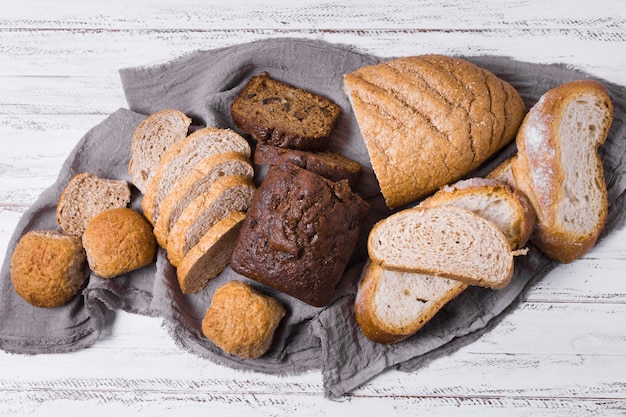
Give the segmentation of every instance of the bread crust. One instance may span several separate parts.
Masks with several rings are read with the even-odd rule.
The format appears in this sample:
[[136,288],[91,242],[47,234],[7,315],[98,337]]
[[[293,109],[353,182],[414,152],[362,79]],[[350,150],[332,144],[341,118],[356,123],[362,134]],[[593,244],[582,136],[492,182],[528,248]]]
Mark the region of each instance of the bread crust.
[[[567,83],[546,92],[528,113],[517,135],[516,143],[518,148],[518,153],[512,165],[512,171],[516,185],[529,199],[537,215],[536,227],[531,240],[548,256],[565,263],[571,262],[585,254],[594,246],[605,223],[608,210],[608,201],[602,163],[597,150],[605,140],[609,130],[613,115],[613,107],[607,92],[603,85],[593,80],[581,80]],[[594,228],[586,233],[574,234],[566,229],[566,225],[559,222],[557,216],[559,203],[564,199],[564,191],[561,185],[566,181],[564,167],[560,157],[564,151],[559,133],[562,116],[566,106],[583,95],[590,95],[598,97],[608,120],[593,147],[596,168],[594,182],[601,196],[601,202]]]
[[390,208],[398,208],[436,191],[440,186],[456,181],[476,168],[513,139],[525,112],[525,105],[520,95],[511,85],[468,61],[439,55],[425,55],[399,58],[375,65],[362,67],[344,77],[344,89],[349,97],[385,200]]

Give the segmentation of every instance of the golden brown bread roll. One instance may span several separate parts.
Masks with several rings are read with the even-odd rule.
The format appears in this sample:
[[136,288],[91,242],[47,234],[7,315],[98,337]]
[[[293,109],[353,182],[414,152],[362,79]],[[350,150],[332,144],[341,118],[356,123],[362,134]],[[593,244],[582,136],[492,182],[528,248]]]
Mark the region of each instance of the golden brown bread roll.
[[388,206],[396,208],[412,202],[431,193],[443,185],[456,181],[476,168],[513,139],[525,113],[525,105],[519,94],[511,85],[485,70],[465,60],[438,55],[426,55],[399,58],[375,65],[362,67],[344,77],[344,88],[351,101],[355,115],[369,153],[373,168]]
[[111,278],[138,269],[151,263],[156,254],[157,245],[151,226],[141,214],[129,208],[120,208],[105,211],[96,216],[88,223],[82,238],[89,266],[95,274],[103,278]]
[[34,230],[23,235],[16,246],[12,256],[10,270],[11,279],[16,292],[29,303],[38,307],[57,307],[65,304],[77,294],[85,279],[85,274],[83,268],[85,260],[85,254],[79,237],[68,235],[60,231],[48,230]]
[[218,288],[213,297],[211,305],[207,311],[202,323],[202,333],[217,346],[226,352],[244,359],[253,359],[262,356],[270,347],[274,333],[280,321],[285,314],[285,309],[281,303],[273,298],[259,293],[246,283],[239,281],[231,281]]

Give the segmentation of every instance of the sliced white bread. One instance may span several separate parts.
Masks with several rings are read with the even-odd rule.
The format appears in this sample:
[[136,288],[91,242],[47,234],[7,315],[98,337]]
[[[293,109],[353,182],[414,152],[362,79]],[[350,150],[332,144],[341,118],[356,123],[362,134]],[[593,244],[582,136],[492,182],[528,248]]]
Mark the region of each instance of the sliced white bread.
[[613,117],[613,107],[604,85],[591,80],[582,80],[567,83],[546,92],[531,109],[524,120],[516,138],[518,151],[512,166],[512,172],[517,186],[529,199],[537,215],[537,228],[531,240],[549,257],[567,263],[579,258],[594,246],[605,223],[608,209],[607,192],[601,160],[597,149],[606,139]]
[[240,175],[253,178],[254,170],[249,158],[239,152],[230,151],[209,156],[198,163],[185,175],[176,182],[161,202],[158,215],[154,227],[154,233],[160,246],[167,247],[167,241],[171,228],[175,223],[184,209],[197,197],[210,189],[214,182],[219,178],[232,175]]
[[512,250],[503,232],[492,222],[481,217],[466,209],[453,206],[440,206],[438,207],[417,207],[400,211],[378,222],[370,232],[368,240],[368,250],[371,260],[385,268],[434,275],[458,280],[469,284],[497,289],[505,287],[509,283],[512,276],[514,263]]
[[184,294],[194,294],[204,289],[208,282],[221,273],[228,264],[236,240],[246,213],[239,211],[234,211],[212,226],[193,248],[183,258],[177,269],[177,276],[180,287]]
[[61,194],[56,210],[56,219],[62,230],[71,235],[81,237],[88,223],[93,217],[102,212],[110,209],[126,207],[130,201],[131,193],[127,181],[103,178],[88,172],[84,172],[75,175],[71,178]]
[[514,189],[517,189],[513,175],[512,170],[512,166],[514,162],[516,155],[513,155],[503,161],[487,174],[486,178],[492,179],[503,182],[507,184]]
[[178,267],[189,250],[194,247],[209,229],[233,211],[246,211],[251,201],[256,188],[249,177],[237,175],[219,178],[208,191],[198,196],[185,208],[172,228],[168,237],[167,252],[168,258],[173,266]]
[[354,306],[357,323],[365,336],[373,341],[386,344],[397,343],[413,335],[432,319],[443,306],[463,291],[468,285],[459,281],[427,274],[399,271],[386,269],[369,261],[364,268],[359,284]]
[[142,202],[142,207],[145,217],[154,225],[158,216],[160,203],[177,181],[191,171],[196,164],[208,156],[230,151],[238,152],[250,159],[251,149],[246,139],[231,130],[212,127],[207,127],[196,131],[184,139],[177,142],[169,148],[159,161],[157,170],[148,183]]
[[513,251],[524,246],[532,234],[535,218],[534,212],[527,198],[503,182],[491,179],[477,177],[459,181],[451,185],[443,187],[433,195],[420,202],[420,207],[431,207],[449,205],[465,208],[484,218],[493,222],[505,235]]
[[162,156],[171,145],[187,136],[188,130],[192,120],[180,111],[167,109],[151,114],[138,126],[133,135],[131,145],[131,156],[128,169],[132,183],[144,194],[148,182],[154,173]]

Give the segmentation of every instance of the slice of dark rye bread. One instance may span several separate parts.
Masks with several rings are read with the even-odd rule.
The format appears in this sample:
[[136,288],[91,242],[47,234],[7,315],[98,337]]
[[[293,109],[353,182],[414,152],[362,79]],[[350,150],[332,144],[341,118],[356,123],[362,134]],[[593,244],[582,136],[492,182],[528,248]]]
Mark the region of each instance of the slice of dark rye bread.
[[256,76],[252,77],[240,93],[231,104],[231,114],[234,125],[239,129],[259,141],[263,141],[276,146],[304,150],[314,150],[319,151],[328,149],[329,137],[340,112],[340,107],[329,99],[271,78],[268,72],[264,72]]
[[214,127],[207,127],[196,131],[185,138],[177,142],[168,149],[159,161],[157,170],[148,183],[142,202],[142,207],[145,217],[154,225],[158,218],[160,205],[162,201],[178,180],[190,172],[198,162],[211,155],[232,151],[238,152],[250,159],[251,149],[246,139],[229,129],[222,129]]
[[282,163],[290,163],[318,174],[332,181],[336,181],[347,180],[350,186],[354,188],[358,181],[362,168],[359,163],[344,156],[338,153],[329,151],[314,152],[283,148],[271,145],[263,142],[259,142],[256,147],[254,153],[254,163],[258,165],[279,165]]
[[62,230],[68,234],[80,237],[82,236],[88,223],[93,217],[102,212],[110,209],[126,207],[130,201],[131,194],[129,185],[126,181],[103,178],[88,172],[83,172],[76,175],[71,178],[61,194],[56,210],[56,219]]
[[149,115],[136,129],[133,135],[131,145],[131,156],[128,169],[133,184],[144,194],[148,182],[156,170],[162,156],[171,145],[187,136],[188,130],[191,123],[191,119],[178,110],[167,109]]

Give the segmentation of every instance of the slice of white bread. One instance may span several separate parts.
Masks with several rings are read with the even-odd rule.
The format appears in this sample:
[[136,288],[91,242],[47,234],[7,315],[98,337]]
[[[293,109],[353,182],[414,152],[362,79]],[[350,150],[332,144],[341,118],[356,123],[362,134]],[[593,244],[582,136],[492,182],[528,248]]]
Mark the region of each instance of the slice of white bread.
[[208,156],[229,151],[236,151],[250,158],[251,150],[247,140],[230,129],[222,129],[214,127],[206,127],[195,132],[171,146],[160,159],[157,170],[148,183],[142,202],[143,215],[154,225],[157,219],[161,202],[177,181],[191,171],[196,164]]
[[133,135],[131,145],[131,156],[128,169],[132,183],[144,194],[149,180],[155,172],[162,156],[172,144],[187,136],[188,129],[191,123],[191,119],[178,110],[167,109],[151,114],[138,126]]
[[68,234],[75,236],[82,237],[88,223],[93,217],[102,212],[110,209],[126,207],[130,201],[131,193],[127,181],[103,178],[88,172],[82,172],[71,178],[61,194],[56,210],[56,219],[62,230]]
[[528,113],[517,135],[516,142],[518,151],[512,166],[512,172],[517,186],[529,199],[537,215],[537,227],[532,239],[539,249],[551,258],[567,263],[579,258],[594,246],[605,223],[608,209],[607,192],[601,160],[597,149],[606,139],[613,117],[613,106],[606,90],[602,84],[590,79],[566,83],[546,92]]
[[209,190],[196,198],[185,208],[172,228],[169,235],[167,247],[167,255],[170,263],[177,268],[187,253],[196,245],[209,229],[233,211],[247,211],[256,188],[249,177],[237,175],[219,178]]
[[475,177],[457,182],[451,185],[442,188],[434,194],[421,202],[419,207],[431,207],[449,205],[465,208],[484,218],[493,222],[505,235],[512,250],[520,248],[526,244],[533,231],[535,219],[535,214],[527,198],[503,182],[491,179]]
[[413,335],[435,316],[442,307],[469,286],[465,283],[455,280],[432,275],[386,269],[372,262],[366,262],[359,284],[354,306],[357,323],[363,334],[368,338],[379,343],[389,344],[399,342]]
[[466,209],[453,206],[440,206],[436,207],[417,207],[400,211],[378,222],[370,232],[368,240],[368,252],[371,260],[385,268],[434,275],[458,280],[469,284],[497,289],[505,287],[512,277],[514,264],[513,253],[503,232],[492,222],[481,217]]
[[492,171],[487,174],[486,178],[492,179],[503,182],[507,184],[514,189],[519,191],[515,183],[515,178],[513,177],[512,168],[516,155],[513,155],[503,161],[495,167]]
[[207,232],[199,241],[184,257],[177,269],[177,276],[180,287],[184,294],[193,294],[199,292],[207,285],[208,281],[214,278],[224,270],[229,262],[231,254],[245,215],[243,211],[233,211],[210,228]]
[[160,203],[159,213],[155,222],[154,231],[157,241],[162,247],[166,248],[170,230],[177,220],[182,212],[196,197],[209,190],[215,181],[222,177],[233,175],[240,175],[253,178],[254,170],[249,158],[239,152],[228,151],[223,153],[212,155],[199,162],[185,175],[176,182]]

